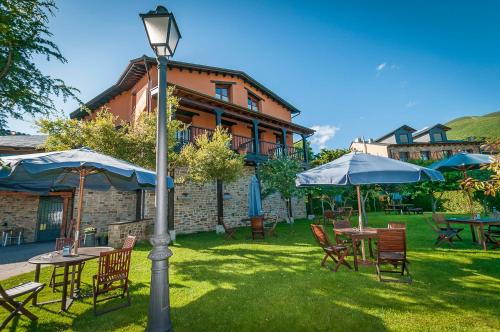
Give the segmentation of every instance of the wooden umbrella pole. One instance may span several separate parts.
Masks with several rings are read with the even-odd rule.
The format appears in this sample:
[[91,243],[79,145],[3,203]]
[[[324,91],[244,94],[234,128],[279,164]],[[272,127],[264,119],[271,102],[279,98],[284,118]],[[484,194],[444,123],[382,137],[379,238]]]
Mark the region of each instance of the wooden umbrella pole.
[[86,172],[85,170],[80,170],[79,173],[80,176],[79,181],[79,199],[77,213],[77,218],[75,228],[74,254],[76,255],[78,254],[79,240],[79,236],[81,220],[83,209],[83,198],[85,182]]
[[[362,231],[363,229],[362,210],[361,199],[360,185],[357,185],[356,188],[358,204],[358,225],[360,230]],[[362,260],[365,261],[366,261],[365,250],[364,240],[361,241]]]

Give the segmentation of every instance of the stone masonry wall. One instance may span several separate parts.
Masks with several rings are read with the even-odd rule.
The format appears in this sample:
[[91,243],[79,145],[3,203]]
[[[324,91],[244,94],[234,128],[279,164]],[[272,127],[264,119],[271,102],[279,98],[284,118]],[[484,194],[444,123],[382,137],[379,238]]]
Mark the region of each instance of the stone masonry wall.
[[115,248],[121,248],[122,245],[125,239],[128,235],[136,236],[138,241],[148,240],[149,234],[153,220],[149,219],[137,221],[131,222],[125,222],[113,223],[109,225],[109,230],[108,245]]
[[24,196],[4,195],[0,195],[0,229],[6,222],[8,227],[20,227],[24,228],[24,242],[34,242],[36,238],[36,231],[38,215],[39,197],[37,196]]

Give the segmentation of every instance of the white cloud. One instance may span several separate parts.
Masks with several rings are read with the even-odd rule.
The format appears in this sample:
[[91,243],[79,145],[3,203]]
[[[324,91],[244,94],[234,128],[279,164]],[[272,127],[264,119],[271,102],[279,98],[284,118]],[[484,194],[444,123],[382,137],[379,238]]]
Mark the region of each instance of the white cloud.
[[376,67],[376,71],[379,72],[380,72],[385,69],[385,68],[387,64],[387,62],[386,64],[385,62],[380,64]]
[[417,105],[417,102],[412,100],[409,100],[407,104],[404,106],[407,108],[411,108]]
[[326,143],[335,136],[336,132],[341,129],[340,128],[332,125],[316,125],[311,127],[314,131],[315,129],[315,133],[310,139],[310,143],[317,146],[321,149],[326,147]]

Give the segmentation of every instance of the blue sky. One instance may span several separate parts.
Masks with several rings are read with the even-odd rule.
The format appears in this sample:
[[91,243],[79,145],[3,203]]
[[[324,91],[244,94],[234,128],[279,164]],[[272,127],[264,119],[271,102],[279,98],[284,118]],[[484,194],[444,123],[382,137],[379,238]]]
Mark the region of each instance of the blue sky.
[[[498,111],[500,106],[500,1],[344,1],[189,1],[85,1],[58,1],[59,10],[50,23],[51,32],[69,63],[46,62],[42,58],[38,63],[45,72],[62,79],[81,90],[81,99],[87,101],[114,83],[130,59],[146,54],[152,55],[138,14],[163,4],[175,14],[183,36],[174,58],[183,61],[243,70],[303,111],[295,122],[320,129],[313,147],[347,147],[356,136],[377,137],[403,124],[417,128],[465,115],[477,115]],[[10,129],[34,133],[32,125],[28,122],[10,121]],[[67,114],[79,106],[74,102],[61,103],[57,106]]]

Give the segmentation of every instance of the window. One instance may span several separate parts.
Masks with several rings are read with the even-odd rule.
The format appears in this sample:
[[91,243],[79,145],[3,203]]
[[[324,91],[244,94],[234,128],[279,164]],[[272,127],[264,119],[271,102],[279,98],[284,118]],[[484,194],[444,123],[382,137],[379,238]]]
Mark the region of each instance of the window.
[[433,133],[432,136],[433,134],[433,141],[435,142],[439,142],[443,141],[443,136],[441,132],[437,133]]
[[228,102],[230,98],[229,93],[230,86],[229,85],[221,84],[216,84],[215,93],[215,97],[221,100]]
[[409,155],[408,152],[399,152],[399,160],[403,161],[407,161],[409,159]]
[[250,94],[248,94],[247,105],[248,109],[251,110],[258,112],[259,110],[259,100],[254,96]]
[[421,160],[429,160],[430,158],[430,152],[428,151],[421,151],[420,154]]
[[400,134],[399,137],[400,144],[405,144],[409,143],[408,136],[407,134]]

